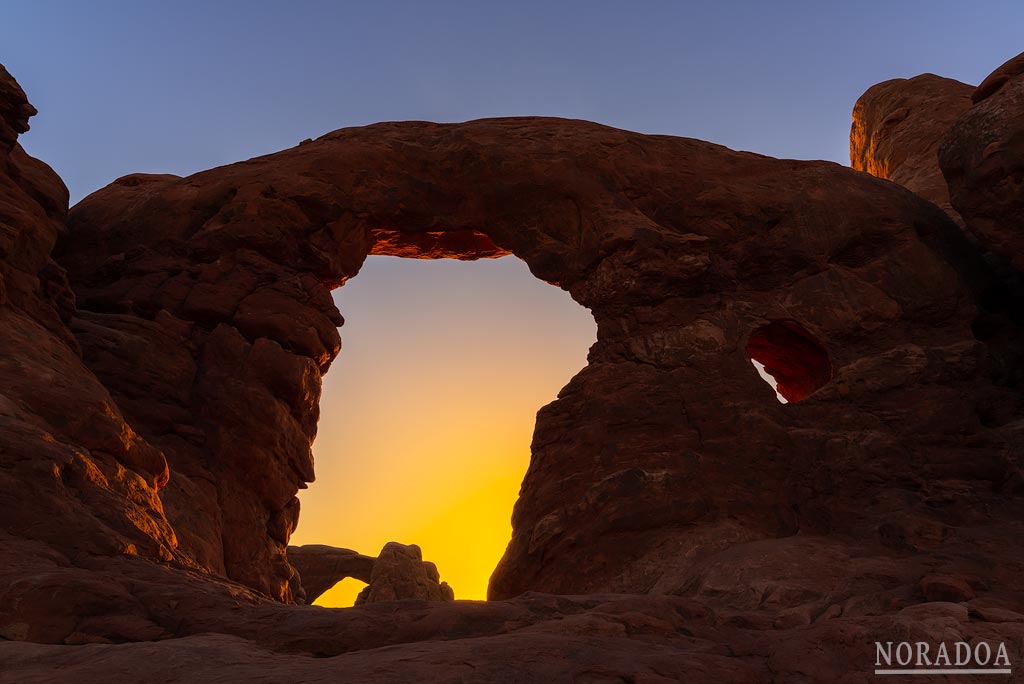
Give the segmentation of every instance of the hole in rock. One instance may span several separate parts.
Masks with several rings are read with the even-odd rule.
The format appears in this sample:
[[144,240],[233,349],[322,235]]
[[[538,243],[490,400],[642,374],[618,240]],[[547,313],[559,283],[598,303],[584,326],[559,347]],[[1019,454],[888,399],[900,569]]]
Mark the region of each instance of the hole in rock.
[[346,607],[354,605],[355,601],[362,590],[368,586],[367,583],[355,578],[347,577],[337,583],[330,589],[314,601],[314,605],[338,607]]
[[772,321],[756,329],[751,335],[748,342],[749,357],[763,379],[775,388],[780,402],[786,403],[800,401],[831,381],[832,369],[827,351],[803,327],[792,321]]
[[[324,379],[318,435],[314,445],[317,480],[300,493],[302,512],[290,544],[328,544],[375,556],[388,540],[420,545],[424,559],[434,562],[459,599],[485,599],[488,579],[511,538],[510,514],[530,459],[530,445],[538,408],[552,401],[570,378],[586,365],[587,351],[596,338],[596,326],[590,312],[572,300],[566,292],[536,279],[516,256],[474,261],[403,259],[387,256],[370,256],[357,277],[332,293],[346,321],[341,330],[344,347]],[[346,580],[322,595],[315,603],[324,606],[351,606],[363,584]]]

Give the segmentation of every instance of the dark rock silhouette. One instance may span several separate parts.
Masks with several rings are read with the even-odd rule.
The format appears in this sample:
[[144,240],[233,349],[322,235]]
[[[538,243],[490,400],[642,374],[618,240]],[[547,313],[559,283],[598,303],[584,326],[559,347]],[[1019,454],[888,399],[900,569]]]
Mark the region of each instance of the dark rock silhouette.
[[423,561],[420,548],[415,545],[405,545],[395,542],[388,542],[375,560],[368,586],[361,592],[356,601],[356,605],[386,601],[403,600],[454,601],[454,593],[447,583],[441,581],[437,567],[432,562]]
[[368,584],[358,598],[356,605],[375,602],[413,599],[432,601],[451,601],[454,597],[452,589],[445,582],[441,582],[437,567],[431,562],[423,561],[419,546],[388,542],[376,558],[360,554],[352,550],[322,545],[288,546],[288,560],[296,571],[292,592],[303,599],[299,602],[311,603],[344,578],[354,578]]
[[[369,584],[374,565],[375,559],[352,550],[323,545],[310,544],[301,546],[289,546],[287,552],[288,561],[298,573],[303,601],[310,604],[344,578],[354,578]],[[294,586],[293,593],[297,593]]]

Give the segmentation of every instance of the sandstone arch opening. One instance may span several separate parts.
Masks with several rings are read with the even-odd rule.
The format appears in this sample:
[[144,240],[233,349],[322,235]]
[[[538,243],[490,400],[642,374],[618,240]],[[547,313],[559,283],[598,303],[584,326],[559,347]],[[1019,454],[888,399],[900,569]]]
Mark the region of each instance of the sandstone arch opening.
[[[387,540],[420,545],[424,559],[434,561],[458,598],[485,599],[487,582],[509,539],[511,510],[530,459],[530,445],[538,408],[552,401],[570,378],[586,365],[586,353],[597,337],[592,315],[562,290],[538,280],[517,257],[469,261],[417,259],[370,256],[357,277],[332,292],[346,323],[340,329],[344,347],[324,379],[318,435],[315,445],[317,480],[301,493],[302,514],[291,544],[330,544],[375,556]],[[325,606],[351,605],[362,584],[346,580],[315,602]],[[388,254],[403,254],[397,232],[387,246]],[[428,256],[448,256],[451,242]],[[407,256],[424,256],[421,246]]]
[[831,380],[832,368],[828,353],[822,345],[816,341],[810,333],[796,322],[776,320],[758,327],[751,335],[748,341],[748,354],[758,371],[769,384],[774,386],[781,402],[786,403],[798,402],[812,394]]

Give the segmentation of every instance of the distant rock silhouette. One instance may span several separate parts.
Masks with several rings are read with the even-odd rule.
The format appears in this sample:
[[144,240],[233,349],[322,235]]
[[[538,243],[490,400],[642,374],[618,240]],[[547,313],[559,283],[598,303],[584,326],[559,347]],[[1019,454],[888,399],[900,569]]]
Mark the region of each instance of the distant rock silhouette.
[[388,542],[376,558],[360,554],[352,550],[322,545],[288,546],[288,560],[297,572],[295,577],[300,587],[293,586],[293,593],[302,596],[303,602],[311,603],[344,578],[354,578],[368,584],[357,598],[356,605],[385,601],[412,599],[432,601],[450,601],[454,599],[453,591],[445,582],[441,582],[438,570],[434,563],[423,561],[419,546]]
[[374,563],[369,583],[360,594],[356,601],[356,605],[386,601],[414,599],[432,601],[454,601],[454,593],[447,583],[441,581],[438,570],[434,563],[423,561],[420,548],[415,545],[405,545],[395,542],[389,542],[383,548]]
[[288,561],[297,570],[303,601],[310,604],[344,578],[352,578],[369,583],[374,565],[375,559],[352,550],[324,545],[311,544],[300,546],[289,546],[287,552]]

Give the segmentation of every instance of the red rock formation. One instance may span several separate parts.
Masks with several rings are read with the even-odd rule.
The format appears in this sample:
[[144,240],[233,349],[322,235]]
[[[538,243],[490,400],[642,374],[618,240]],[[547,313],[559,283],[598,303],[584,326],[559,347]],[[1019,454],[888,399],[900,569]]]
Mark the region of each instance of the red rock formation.
[[[3,361],[0,365],[0,520],[0,681],[110,681],[111,670],[127,678],[202,681],[254,679],[556,680],[825,681],[868,677],[875,640],[955,637],[1009,641],[1016,663],[1024,630],[1024,486],[1019,388],[992,380],[1001,348],[975,337],[981,263],[943,211],[899,187],[830,163],[775,160],[694,140],[629,133],[585,122],[529,118],[454,124],[398,123],[342,130],[290,150],[186,177],[129,175],[81,202],[62,227],[66,196],[53,173],[15,147],[4,148],[0,178]],[[531,463],[514,513],[512,541],[491,582],[495,602],[379,603],[339,611],[290,604],[296,583],[285,549],[298,518],[296,490],[314,477],[309,445],[316,428],[319,382],[340,346],[329,288],[346,282],[370,252],[474,258],[512,252],[593,312],[599,331],[587,365],[538,416]],[[774,369],[800,403],[780,405],[749,363],[750,350],[778,356]],[[28,104],[9,78],[0,89],[5,131],[22,131]],[[57,255],[78,297],[75,304],[48,252],[59,232]]]
[[[87,198],[73,211],[61,253],[92,329],[80,338],[87,360],[127,410],[135,427],[167,453],[173,475],[163,497],[182,546],[208,567],[278,598],[288,599],[284,543],[294,516],[294,491],[313,476],[308,443],[314,432],[319,377],[339,347],[334,327],[340,320],[322,283],[343,283],[378,242],[375,234],[406,233],[405,244],[436,245],[438,232],[486,232],[492,242],[526,260],[537,277],[560,284],[594,313],[600,331],[588,365],[539,416],[532,463],[514,514],[514,537],[491,585],[496,599],[526,591],[701,591],[717,556],[751,544],[782,565],[764,564],[766,587],[785,577],[791,534],[829,534],[829,543],[799,549],[805,563],[821,548],[825,567],[855,567],[849,557],[891,557],[889,531],[914,549],[916,523],[893,521],[892,500],[931,519],[921,478],[940,490],[950,478],[972,482],[961,497],[963,521],[991,507],[987,493],[1015,472],[1004,432],[987,428],[976,407],[1009,401],[976,372],[985,349],[971,334],[971,296],[941,249],[955,229],[940,212],[901,190],[831,164],[774,160],[691,140],[637,135],[582,122],[515,118],[458,125],[388,124],[340,131],[288,151],[184,178],[130,176]],[[776,319],[794,321],[826,351],[834,380],[795,407],[779,406],[750,366],[746,351],[753,331]],[[160,391],[139,393],[135,379],[180,366]],[[124,353],[102,339],[131,330],[147,354]],[[834,584],[809,577],[800,590],[807,602],[824,601]],[[899,580],[914,586],[923,568],[904,562]],[[718,596],[746,596],[746,579],[717,589]],[[947,465],[967,459],[980,469],[965,472]],[[209,510],[200,527],[187,513]],[[963,546],[964,562],[981,551]]]
[[[960,245],[951,249],[960,255],[961,273],[972,280],[980,307],[971,329],[987,346],[986,371],[998,385],[1017,387],[1024,385],[1024,276],[1020,271],[1021,243],[1013,236],[1021,233],[1020,210],[1024,203],[1018,187],[1023,148],[1013,142],[1024,128],[1024,96],[1012,94],[1024,68],[1024,54],[1004,64],[975,89],[958,82],[928,74],[909,79],[896,79],[873,86],[856,102],[851,138],[851,162],[854,167],[899,183],[942,207],[964,230]],[[1020,408],[1015,400],[1005,407],[987,407],[985,413],[1015,414]]]
[[937,150],[941,139],[960,115],[970,107],[973,87],[958,81],[929,74],[923,74],[909,79],[894,79],[874,85],[859,98],[854,108],[850,139],[850,160],[853,168],[899,183],[945,210],[953,219],[962,225],[962,220],[950,204],[948,188],[938,165]]
[[1018,273],[1024,272],[1024,52],[998,68],[975,90],[971,98],[973,105],[958,118],[943,140],[939,154],[943,174],[948,182],[953,205],[963,216],[968,228],[985,247],[1009,262]]
[[131,429],[108,392],[83,364],[77,342],[65,324],[74,313],[74,297],[66,283],[64,272],[49,256],[64,225],[68,194],[62,182],[48,166],[28,156],[16,141],[17,134],[28,130],[27,118],[34,113],[17,83],[0,67],[0,515],[3,552],[0,562],[0,637],[58,642],[78,639],[81,633],[106,633],[108,626],[84,619],[109,593],[84,578],[77,582],[58,580],[58,570],[125,554],[190,564],[177,554],[175,534],[165,518],[158,490],[167,483],[168,469],[162,453]]
[[441,581],[438,570],[433,562],[423,561],[420,548],[415,545],[405,545],[395,542],[389,542],[383,548],[374,563],[368,586],[362,591],[356,601],[356,605],[387,601],[414,599],[430,601],[454,601],[453,589],[446,583]]
[[[526,591],[678,591],[692,586],[703,562],[733,546],[813,531],[857,540],[833,554],[890,554],[877,530],[891,522],[887,501],[902,496],[925,507],[918,480],[951,478],[944,464],[980,449],[986,468],[972,475],[971,503],[1012,471],[1000,435],[984,429],[973,403],[956,401],[965,391],[990,404],[1002,395],[974,374],[983,350],[971,334],[971,299],[951,266],[927,244],[954,228],[916,197],[831,164],[778,161],[691,140],[637,135],[582,122],[542,119],[482,120],[461,125],[389,124],[345,130],[284,152],[184,178],[131,176],[89,197],[74,210],[61,251],[90,327],[79,338],[87,361],[114,393],[136,428],[166,452],[173,475],[163,497],[182,545],[199,563],[277,598],[288,599],[287,532],[294,523],[295,489],[313,478],[308,444],[314,433],[319,378],[338,349],[338,316],[322,283],[342,283],[378,243],[375,234],[407,233],[406,244],[436,244],[437,232],[486,232],[492,242],[526,260],[537,277],[560,284],[594,313],[600,330],[587,367],[539,417],[532,463],[515,511],[513,541],[492,582],[493,597]],[[755,330],[772,320],[792,320],[826,349],[835,380],[796,408],[778,406],[747,361],[747,340]],[[135,338],[136,343],[112,345],[106,336]],[[154,377],[154,384],[140,392],[139,377]]]

